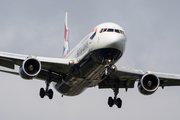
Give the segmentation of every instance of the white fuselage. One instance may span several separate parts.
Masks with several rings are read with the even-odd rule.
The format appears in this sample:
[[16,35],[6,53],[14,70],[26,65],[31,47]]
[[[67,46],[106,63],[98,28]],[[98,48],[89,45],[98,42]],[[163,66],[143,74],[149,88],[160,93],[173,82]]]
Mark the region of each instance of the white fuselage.
[[[74,60],[74,65],[71,70],[61,84],[56,84],[56,89],[61,93],[65,95],[71,96],[80,94],[85,88],[95,86],[100,82],[101,82],[101,78],[103,73],[105,69],[106,60],[109,59],[113,60],[113,64],[121,57],[125,50],[125,46],[126,44],[127,38],[123,29],[118,25],[114,23],[102,23],[94,28],[78,45],[71,50],[71,52],[65,57]],[[63,89],[66,88],[65,90]]]
[[[79,60],[83,59],[84,56],[94,50],[100,49],[103,48],[114,48],[119,50],[123,53],[125,51],[125,47],[127,39],[127,38],[124,33],[124,35],[120,33],[116,33],[115,31],[111,32],[101,32],[100,34],[100,30],[103,28],[109,28],[116,29],[124,31],[123,28],[118,25],[114,23],[102,23],[94,28],[94,29],[92,30],[97,29],[96,35],[95,35],[93,39],[90,39],[90,38],[94,33],[94,31],[92,31],[78,43],[66,57],[66,58],[70,58],[74,59]],[[79,54],[79,50],[84,49],[82,48],[86,48],[80,52]]]

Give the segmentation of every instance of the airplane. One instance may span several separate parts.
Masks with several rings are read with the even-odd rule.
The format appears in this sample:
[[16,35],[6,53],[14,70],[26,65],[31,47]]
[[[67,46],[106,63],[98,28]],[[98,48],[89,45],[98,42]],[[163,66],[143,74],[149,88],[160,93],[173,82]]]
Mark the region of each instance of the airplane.
[[123,28],[117,24],[110,22],[103,23],[97,26],[86,36],[69,52],[68,27],[67,14],[66,12],[65,19],[65,35],[62,58],[56,58],[26,55],[10,53],[0,51],[0,65],[7,68],[14,69],[17,64],[19,67],[19,72],[14,71],[10,70],[5,70],[1,69],[0,71],[3,72],[16,75],[20,75],[24,79],[28,80],[37,79],[45,81],[46,85],[45,89],[41,87],[39,94],[41,98],[48,96],[51,100],[53,97],[53,90],[48,88],[52,82],[55,89],[61,94],[67,96],[74,96],[80,94],[88,88],[92,87],[97,86],[101,89],[109,88],[113,90],[114,94],[114,97],[108,97],[108,103],[109,107],[113,107],[115,104],[118,108],[122,108],[122,100],[117,97],[119,93],[119,88],[124,88],[126,91],[130,88],[134,88],[135,82],[139,82],[137,86],[140,93],[144,95],[151,95],[160,87],[164,88],[166,86],[180,86],[180,75],[164,73],[139,70],[120,66],[116,66],[115,63],[121,58],[124,53],[126,45],[127,40],[127,36]]

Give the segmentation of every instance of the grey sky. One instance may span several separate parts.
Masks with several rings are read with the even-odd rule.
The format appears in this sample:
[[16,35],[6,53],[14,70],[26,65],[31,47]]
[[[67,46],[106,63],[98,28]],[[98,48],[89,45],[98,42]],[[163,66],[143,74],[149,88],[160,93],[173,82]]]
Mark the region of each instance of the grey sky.
[[[62,53],[62,48],[64,36],[64,26],[65,12],[68,11],[69,25],[69,35],[71,48],[73,47],[87,34],[97,25],[104,22],[115,22],[124,28],[128,39],[127,46],[124,56],[118,61],[117,65],[144,70],[171,73],[180,73],[180,57],[179,50],[180,41],[179,33],[180,23],[179,25],[180,17],[179,15],[180,11],[180,1],[160,0],[153,0],[149,1],[141,0],[121,0],[101,1],[93,0],[89,1],[81,0],[72,1],[68,0],[64,1],[54,0],[55,1],[43,0],[33,0],[29,1],[19,0],[14,1],[6,0],[0,0],[0,51],[5,51],[9,52],[33,55],[55,57],[61,57]],[[112,89],[100,90],[97,87],[88,89],[78,96],[72,97],[66,97],[61,98],[61,95],[54,90],[54,99],[50,101],[47,97],[42,100],[39,96],[39,91],[40,87],[45,87],[45,82],[36,80],[30,81],[23,80],[19,77],[3,73],[0,73],[0,93],[1,97],[0,104],[0,119],[3,120],[22,120],[43,119],[41,120],[58,119],[70,120],[74,119],[83,120],[94,120],[99,119],[103,120],[116,119],[130,120],[134,119],[143,120],[161,119],[166,120],[172,119],[174,120],[179,119],[180,99],[180,87],[168,87],[163,90],[160,88],[152,96],[145,96],[140,94],[137,89],[136,84],[134,89],[130,89],[126,93],[124,89],[120,89],[119,97],[123,100],[122,110],[115,107],[109,108],[107,104],[107,100],[109,96],[113,96]]]

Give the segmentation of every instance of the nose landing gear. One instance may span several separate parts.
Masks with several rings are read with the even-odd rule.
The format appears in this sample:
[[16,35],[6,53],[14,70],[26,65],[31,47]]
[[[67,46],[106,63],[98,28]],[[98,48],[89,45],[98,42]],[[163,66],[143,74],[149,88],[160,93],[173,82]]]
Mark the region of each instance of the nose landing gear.
[[112,60],[110,59],[105,60],[106,62],[104,74],[107,76],[111,75],[110,74],[112,64]]

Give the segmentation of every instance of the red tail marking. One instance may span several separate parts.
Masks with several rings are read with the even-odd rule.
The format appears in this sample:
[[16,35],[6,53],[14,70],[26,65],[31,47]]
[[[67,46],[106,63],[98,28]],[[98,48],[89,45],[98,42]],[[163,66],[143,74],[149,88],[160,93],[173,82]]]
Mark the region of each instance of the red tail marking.
[[65,41],[68,42],[68,29],[66,28],[66,24],[65,26]]

